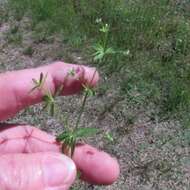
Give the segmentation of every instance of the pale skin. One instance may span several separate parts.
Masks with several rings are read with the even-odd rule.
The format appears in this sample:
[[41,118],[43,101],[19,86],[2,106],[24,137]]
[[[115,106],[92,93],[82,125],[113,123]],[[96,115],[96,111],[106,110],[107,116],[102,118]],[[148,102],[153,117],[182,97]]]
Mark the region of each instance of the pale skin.
[[[73,183],[76,177],[77,168],[81,173],[81,179],[91,184],[104,185],[108,185],[114,183],[117,179],[119,175],[119,166],[117,160],[106,153],[86,144],[78,144],[74,153],[73,159],[70,159],[68,156],[61,153],[61,148],[60,143],[56,142],[55,137],[29,125],[15,124],[4,124],[3,121],[16,115],[18,112],[27,107],[34,104],[40,103],[44,94],[44,90],[37,90],[31,93],[29,93],[32,87],[33,87],[32,78],[38,79],[41,73],[48,74],[44,87],[54,93],[59,86],[63,85],[64,89],[61,95],[71,95],[77,93],[82,90],[82,84],[94,87],[97,83],[99,78],[98,72],[94,75],[95,69],[83,66],[68,64],[61,62],[55,62],[55,63],[36,68],[3,73],[0,74],[0,120],[3,124],[0,124],[0,190],[7,190],[68,190]],[[66,77],[67,73],[71,70],[75,70],[75,76],[70,77]]]

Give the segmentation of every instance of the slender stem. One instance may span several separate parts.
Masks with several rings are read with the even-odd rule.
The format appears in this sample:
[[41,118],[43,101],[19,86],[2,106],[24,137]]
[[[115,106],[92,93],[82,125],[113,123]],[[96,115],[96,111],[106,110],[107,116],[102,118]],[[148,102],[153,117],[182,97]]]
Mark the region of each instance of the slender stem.
[[81,117],[83,113],[86,102],[88,95],[88,91],[86,91],[84,97],[81,108],[79,112],[79,113],[75,127],[75,129],[77,129],[79,125]]
[[107,45],[108,36],[108,32],[106,32],[104,38],[104,51],[106,49]]

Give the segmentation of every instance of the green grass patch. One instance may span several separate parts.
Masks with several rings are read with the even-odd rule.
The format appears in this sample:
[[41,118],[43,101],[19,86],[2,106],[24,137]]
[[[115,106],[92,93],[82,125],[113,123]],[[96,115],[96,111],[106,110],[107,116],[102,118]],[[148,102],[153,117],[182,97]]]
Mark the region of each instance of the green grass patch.
[[[130,101],[142,105],[146,105],[153,102],[159,110],[160,115],[179,116],[189,112],[190,94],[190,55],[189,51],[190,47],[190,15],[187,7],[190,7],[190,2],[185,0],[181,2],[173,0],[127,0],[106,0],[92,1],[82,0],[78,1],[74,0],[69,1],[63,0],[35,0],[31,1],[25,0],[9,0],[9,4],[17,19],[21,19],[25,15],[31,17],[32,21],[32,29],[40,34],[47,36],[53,33],[61,33],[64,37],[64,43],[67,43],[76,48],[82,49],[89,57],[92,63],[102,68],[109,75],[115,73],[119,73],[121,77],[120,89],[122,94],[127,96]],[[104,26],[108,26],[108,30],[103,32]]]

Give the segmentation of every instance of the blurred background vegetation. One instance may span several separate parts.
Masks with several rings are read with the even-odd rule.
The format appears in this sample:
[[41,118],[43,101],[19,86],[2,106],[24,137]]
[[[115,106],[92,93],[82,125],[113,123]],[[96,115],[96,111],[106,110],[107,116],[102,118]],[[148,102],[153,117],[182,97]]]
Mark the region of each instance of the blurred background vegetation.
[[[147,107],[150,105],[155,108],[155,113],[161,119],[166,119],[170,118],[182,121],[184,127],[189,127],[190,95],[190,54],[189,50],[190,46],[190,4],[185,0],[178,1],[170,0],[86,0],[8,0],[8,8],[11,13],[17,20],[21,20],[24,16],[30,17],[32,21],[31,28],[35,33],[38,39],[43,41],[49,36],[53,34],[58,34],[62,36],[63,43],[79,50],[86,58],[90,64],[99,68],[105,73],[107,77],[115,75],[118,83],[118,89],[120,96],[125,97],[135,106],[142,106]],[[26,53],[30,53],[32,50],[28,49]],[[6,19],[5,14],[1,19]],[[16,31],[15,27],[12,32]]]

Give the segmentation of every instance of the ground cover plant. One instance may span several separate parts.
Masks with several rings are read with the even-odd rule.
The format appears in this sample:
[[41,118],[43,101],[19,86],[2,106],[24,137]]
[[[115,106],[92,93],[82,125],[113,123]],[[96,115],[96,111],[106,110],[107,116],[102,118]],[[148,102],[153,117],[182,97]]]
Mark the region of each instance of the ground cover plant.
[[144,104],[146,101],[150,101],[158,107],[160,116],[167,115],[174,115],[177,113],[189,110],[189,89],[188,87],[189,81],[188,77],[189,73],[189,68],[188,64],[189,58],[188,50],[190,45],[190,27],[188,10],[189,6],[188,1],[172,1],[168,0],[154,1],[126,1],[122,0],[118,1],[110,0],[112,1],[102,0],[97,2],[81,0],[81,1],[40,0],[30,1],[10,0],[10,5],[15,13],[17,19],[21,19],[24,15],[28,15],[32,20],[31,28],[39,34],[38,38],[42,40],[53,33],[60,33],[64,35],[63,43],[68,43],[75,48],[79,48],[88,55],[89,60],[93,63],[98,63],[105,68],[106,73],[122,72],[121,89],[121,94],[128,95],[136,91],[142,97],[140,103]]

